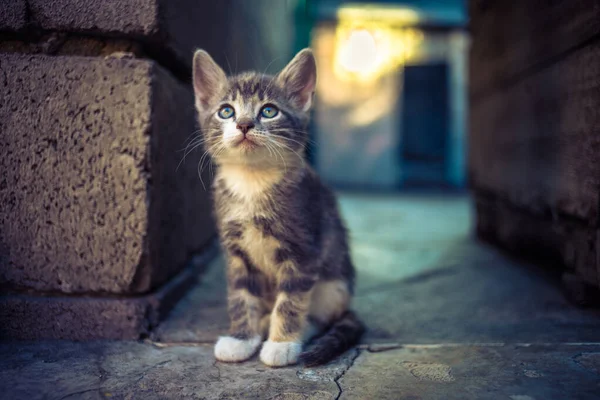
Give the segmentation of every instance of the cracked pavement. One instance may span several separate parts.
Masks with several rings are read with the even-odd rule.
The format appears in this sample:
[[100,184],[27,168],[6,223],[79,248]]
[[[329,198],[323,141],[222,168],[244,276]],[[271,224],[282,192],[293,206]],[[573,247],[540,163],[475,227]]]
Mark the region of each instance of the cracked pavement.
[[315,368],[291,367],[275,369],[264,366],[256,359],[240,364],[216,363],[212,354],[212,343],[227,327],[222,259],[215,260],[203,278],[147,340],[138,342],[115,341],[77,342],[5,342],[0,345],[0,399],[441,399],[600,399],[600,311],[574,307],[564,297],[555,275],[512,258],[472,238],[469,200],[465,196],[426,194],[376,195],[343,194],[340,200],[349,227],[358,277],[354,307],[370,329],[362,344],[325,366]]

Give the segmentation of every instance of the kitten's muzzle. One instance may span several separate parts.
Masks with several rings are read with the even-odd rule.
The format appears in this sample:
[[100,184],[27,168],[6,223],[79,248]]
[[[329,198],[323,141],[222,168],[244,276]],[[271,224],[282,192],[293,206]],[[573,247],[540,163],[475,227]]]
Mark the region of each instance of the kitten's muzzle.
[[243,133],[242,137],[233,144],[237,147],[241,145],[243,149],[247,149],[246,150],[254,148],[257,144],[251,137],[248,133],[251,129],[255,127],[254,121],[249,118],[241,118],[237,121],[236,128]]
[[249,119],[240,119],[237,123],[236,128],[239,129],[244,135],[248,134],[246,133],[255,126],[253,121]]

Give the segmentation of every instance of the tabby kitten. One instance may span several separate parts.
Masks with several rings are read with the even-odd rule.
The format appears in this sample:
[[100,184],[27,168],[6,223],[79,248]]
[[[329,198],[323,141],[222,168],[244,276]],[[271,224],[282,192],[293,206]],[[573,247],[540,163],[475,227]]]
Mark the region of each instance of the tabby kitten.
[[[228,292],[228,308],[231,324],[229,336],[220,337],[215,347],[215,356],[219,361],[238,362],[252,357],[263,344],[259,359],[268,366],[284,366],[301,361],[308,365],[324,363],[347,349],[358,341],[365,328],[349,309],[355,274],[348,250],[346,230],[340,218],[333,193],[323,185],[314,171],[303,160],[308,139],[306,128],[316,83],[316,65],[311,49],[303,49],[276,77],[249,72],[227,78],[223,71],[205,51],[199,50],[194,54],[193,79],[196,106],[206,148],[217,168],[214,183],[214,202],[219,233],[227,262]],[[322,334],[309,349],[302,354],[302,345],[312,337]]]

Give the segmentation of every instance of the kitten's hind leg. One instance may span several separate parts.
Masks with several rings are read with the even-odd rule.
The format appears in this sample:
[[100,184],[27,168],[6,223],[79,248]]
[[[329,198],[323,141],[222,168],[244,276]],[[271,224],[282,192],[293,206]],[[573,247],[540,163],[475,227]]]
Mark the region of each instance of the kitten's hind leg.
[[341,280],[319,282],[315,287],[312,298],[309,318],[317,321],[328,328],[324,333],[313,341],[312,345],[300,355],[300,361],[309,366],[324,364],[345,351],[358,342],[365,330],[364,325],[352,311],[348,311],[350,296],[347,283]]
[[308,317],[323,326],[328,326],[340,318],[349,307],[351,296],[346,282],[342,280],[333,280],[329,281],[321,281],[316,284],[312,293],[311,304]]

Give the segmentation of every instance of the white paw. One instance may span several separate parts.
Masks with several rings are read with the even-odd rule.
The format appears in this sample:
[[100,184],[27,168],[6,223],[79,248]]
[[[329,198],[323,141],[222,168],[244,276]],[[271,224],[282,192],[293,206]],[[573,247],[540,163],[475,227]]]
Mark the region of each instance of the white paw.
[[215,356],[219,361],[230,362],[237,362],[249,359],[257,350],[260,345],[262,340],[260,336],[256,336],[246,340],[239,339],[229,336],[220,337],[215,346]]
[[297,363],[301,351],[302,345],[301,343],[293,342],[279,342],[265,341],[260,354],[260,359],[265,365],[277,367],[289,365]]

